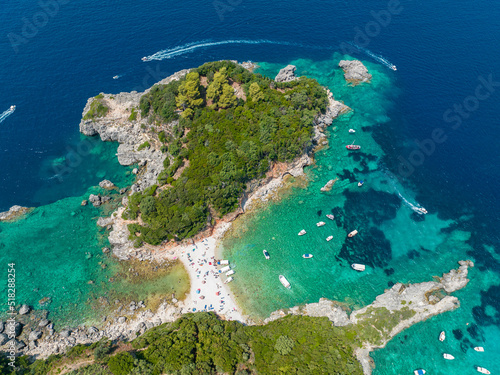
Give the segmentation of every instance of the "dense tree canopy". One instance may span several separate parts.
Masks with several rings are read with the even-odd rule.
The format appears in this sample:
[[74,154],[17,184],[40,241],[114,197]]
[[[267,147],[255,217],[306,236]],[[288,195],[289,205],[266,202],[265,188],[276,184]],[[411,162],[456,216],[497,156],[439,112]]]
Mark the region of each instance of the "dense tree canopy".
[[[296,81],[285,83],[279,83],[250,72],[231,62],[223,61],[205,64],[189,73],[183,80],[153,87],[141,100],[142,115],[164,124],[178,118],[177,111],[186,111],[174,129],[175,137],[169,141],[168,148],[169,156],[165,163],[166,169],[159,175],[158,185],[168,185],[146,199],[138,193],[129,200],[129,209],[125,214],[126,218],[135,219],[139,213],[145,225],[131,224],[129,229],[138,246],[143,242],[158,244],[167,239],[182,239],[194,235],[209,223],[213,215],[222,216],[236,209],[240,198],[250,180],[263,177],[273,163],[290,161],[311,149],[312,130],[314,117],[326,108],[327,100],[325,90],[314,80],[303,77]],[[248,99],[244,101],[237,99],[232,85],[237,85],[243,89]],[[208,85],[206,92],[199,82],[203,76]],[[206,106],[207,100],[212,101],[212,106]],[[182,174],[177,173],[182,166]]]

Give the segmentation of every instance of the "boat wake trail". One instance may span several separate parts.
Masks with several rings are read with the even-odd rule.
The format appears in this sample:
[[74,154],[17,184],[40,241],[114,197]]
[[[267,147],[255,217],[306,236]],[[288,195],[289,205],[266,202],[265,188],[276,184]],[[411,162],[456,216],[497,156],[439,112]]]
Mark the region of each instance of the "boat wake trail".
[[351,42],[347,42],[351,45],[357,49],[361,52],[377,61],[378,62],[392,70],[396,70],[396,69],[395,65],[382,56],[374,53],[371,51],[363,47],[361,47]]
[[15,112],[15,108],[11,108],[3,112],[0,116],[0,123],[2,123],[8,117]]
[[283,42],[267,40],[244,40],[227,40],[215,42],[207,41],[203,41],[191,43],[176,47],[159,51],[149,56],[142,58],[143,61],[161,60],[168,59],[188,53],[190,53],[200,48],[205,48],[222,45],[233,44],[267,44],[278,45],[301,46],[300,44],[287,42]]
[[398,185],[396,182],[396,177],[391,177],[392,173],[388,171],[383,171],[383,173],[387,176],[390,183],[394,189],[394,191],[402,201],[403,203],[404,204],[415,212],[419,214],[426,214],[427,210],[419,205],[418,203],[414,204],[410,202],[407,198],[405,198],[398,187]]

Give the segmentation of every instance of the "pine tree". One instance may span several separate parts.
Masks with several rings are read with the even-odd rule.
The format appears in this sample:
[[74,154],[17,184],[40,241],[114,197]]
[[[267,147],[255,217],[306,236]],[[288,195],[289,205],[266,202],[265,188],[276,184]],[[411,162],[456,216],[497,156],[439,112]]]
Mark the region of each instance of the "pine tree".
[[254,82],[250,85],[249,90],[249,94],[252,100],[256,102],[257,102],[264,99],[264,95],[261,90],[260,87],[257,82]]
[[186,75],[186,79],[179,87],[179,93],[176,98],[176,105],[185,111],[189,109],[188,113],[183,113],[183,117],[191,117],[194,112],[192,109],[201,106],[203,103],[203,98],[201,98],[200,89],[200,83],[199,74],[195,72],[191,72]]
[[237,103],[237,99],[234,93],[234,89],[228,84],[223,85],[223,92],[219,99],[218,104],[219,108],[228,108],[236,104]]
[[207,89],[207,98],[212,100],[214,104],[218,103],[219,99],[223,93],[225,83],[227,86],[228,82],[226,68],[224,67],[214,74],[214,77],[212,81],[209,85]]

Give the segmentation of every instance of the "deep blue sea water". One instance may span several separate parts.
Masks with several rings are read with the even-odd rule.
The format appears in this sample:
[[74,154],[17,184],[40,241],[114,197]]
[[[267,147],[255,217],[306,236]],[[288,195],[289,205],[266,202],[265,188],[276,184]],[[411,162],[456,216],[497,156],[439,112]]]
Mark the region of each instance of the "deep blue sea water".
[[[466,217],[455,224],[456,229],[471,232],[467,253],[477,262],[475,272],[488,275],[477,289],[477,298],[462,309],[473,313],[475,327],[463,337],[476,342],[484,339],[489,355],[483,360],[467,357],[465,373],[473,373],[472,364],[483,365],[491,371],[500,371],[498,335],[500,324],[500,201],[496,193],[500,178],[498,110],[500,102],[500,51],[497,46],[500,35],[500,3],[490,0],[475,2],[462,0],[437,2],[411,1],[331,1],[317,0],[285,2],[223,0],[211,2],[191,1],[179,2],[151,0],[147,2],[124,1],[119,3],[60,1],[56,7],[46,8],[41,1],[25,1],[4,3],[0,11],[0,212],[13,205],[42,206],[69,197],[82,196],[106,175],[126,174],[117,164],[103,168],[95,153],[85,151],[86,140],[78,134],[78,124],[87,98],[101,92],[140,91],[175,71],[218,59],[254,60],[284,65],[295,60],[325,61],[353,42],[396,65],[398,69],[391,82],[398,97],[387,112],[388,121],[372,134],[383,151],[382,165],[400,178],[400,183],[412,192],[416,200],[443,221]],[[446,315],[416,326],[375,355],[378,374],[405,374],[415,363],[405,363],[416,349],[411,337],[439,330],[439,322],[455,315]],[[447,139],[427,154],[417,152],[417,143],[425,144],[439,128]],[[373,64],[384,65],[367,52],[352,51],[353,56]],[[141,58],[163,50],[165,59],[142,63]],[[433,373],[451,373],[440,362],[433,366]],[[413,160],[414,170],[400,169],[402,160]],[[8,247],[1,249],[5,257],[18,250]],[[457,349],[464,340],[449,335]],[[60,166],[70,166],[69,172],[60,177]],[[18,106],[12,114],[6,112],[11,105]],[[461,124],[449,109],[460,114]],[[385,12],[392,9],[390,20]]]

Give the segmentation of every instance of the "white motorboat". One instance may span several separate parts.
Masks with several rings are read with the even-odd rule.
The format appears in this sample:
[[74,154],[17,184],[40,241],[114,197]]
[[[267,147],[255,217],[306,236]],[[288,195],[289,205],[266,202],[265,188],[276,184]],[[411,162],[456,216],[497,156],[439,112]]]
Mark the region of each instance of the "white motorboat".
[[491,372],[485,368],[478,366],[477,365],[476,370],[479,372],[483,374],[491,374]]
[[230,266],[227,266],[223,267],[221,270],[220,268],[220,273],[224,273],[230,270],[231,269]]
[[439,336],[439,341],[443,342],[445,339],[446,338],[445,331],[442,331]]
[[218,260],[218,265],[228,265],[229,263],[229,261],[227,260],[220,260],[219,262]]
[[236,272],[233,270],[231,270],[227,272],[226,275],[226,276],[230,276],[234,274]]
[[322,221],[318,222],[316,225],[318,226],[316,227],[321,227],[325,225],[326,225],[326,223]]
[[270,256],[268,252],[266,251],[268,250],[263,250],[263,253],[265,257],[265,259],[269,260],[270,258]]
[[311,254],[303,254],[303,256],[302,257],[306,259],[309,259],[313,257],[313,255]]
[[414,208],[415,211],[420,213],[423,214],[427,214],[428,212],[425,208],[421,207],[416,207],[418,208]]
[[328,236],[326,239],[327,242],[331,241],[333,238],[333,236]]
[[301,230],[298,234],[300,236],[302,236],[306,234],[307,232],[305,230]]
[[358,187],[362,187],[364,183],[364,181],[362,180],[358,182]]
[[226,284],[227,284],[234,280],[233,277],[231,277],[227,278],[224,282]]
[[391,69],[394,71],[397,71],[397,69],[395,65],[391,65]]
[[144,61],[148,61],[147,57],[144,57],[140,60]]
[[443,358],[444,358],[448,360],[453,360],[456,358],[452,355],[447,353],[443,353]]
[[113,80],[114,78],[115,80],[119,78],[119,77],[120,76],[117,75],[113,76]]
[[285,288],[289,289],[291,288],[291,284],[288,281],[283,275],[279,275],[279,279],[282,284]]
[[355,133],[355,130],[353,129],[349,129],[349,133]]
[[349,238],[354,237],[357,233],[358,235],[358,231],[356,230],[354,230],[348,234],[348,237],[351,237]]
[[16,106],[15,105],[11,105],[10,107],[10,111],[14,111],[16,108]]
[[363,271],[365,271],[366,267],[365,265],[353,263],[351,266],[354,270],[362,272]]
[[484,352],[484,348],[482,347],[474,347],[474,350],[478,352]]
[[422,375],[426,374],[426,371],[423,369],[416,369],[418,370],[414,370],[414,375]]
[[326,217],[331,220],[334,220],[334,215],[331,214],[327,214]]

